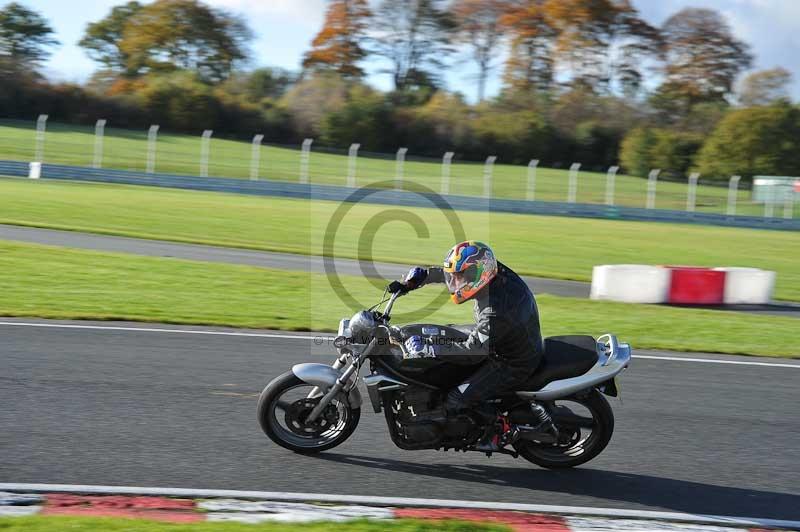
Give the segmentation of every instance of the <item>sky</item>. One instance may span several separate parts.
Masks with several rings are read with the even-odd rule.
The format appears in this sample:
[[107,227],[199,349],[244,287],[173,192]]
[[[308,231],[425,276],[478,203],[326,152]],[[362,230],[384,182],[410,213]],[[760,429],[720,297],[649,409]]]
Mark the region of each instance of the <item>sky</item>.
[[[738,38],[750,44],[755,57],[754,71],[781,66],[793,74],[791,94],[795,101],[800,101],[800,0],[632,0],[645,20],[654,25],[660,25],[672,14],[685,7],[707,7],[721,12]],[[275,66],[298,71],[304,53],[324,20],[326,0],[205,0],[208,4],[227,9],[243,16],[256,35],[251,47],[253,58],[249,66]],[[98,66],[76,45],[88,23],[104,17],[112,8],[125,0],[20,0],[24,4],[48,18],[61,44],[44,65],[44,74],[53,80],[84,82]],[[460,57],[447,73],[444,79],[448,89],[464,93],[470,100],[474,100],[476,91],[475,70],[466,57]],[[390,89],[390,76],[380,73],[380,63],[367,63],[368,82],[381,89]],[[487,95],[495,94],[499,89],[500,68],[496,68],[487,87]],[[500,54],[496,62],[500,64],[503,58]]]

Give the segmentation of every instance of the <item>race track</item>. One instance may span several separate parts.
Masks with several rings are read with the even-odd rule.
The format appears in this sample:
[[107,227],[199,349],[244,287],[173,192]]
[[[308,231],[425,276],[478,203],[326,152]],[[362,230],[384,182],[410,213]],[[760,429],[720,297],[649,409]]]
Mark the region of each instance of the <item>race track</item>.
[[[676,511],[800,520],[798,389],[800,362],[774,359],[634,352],[633,367],[622,376],[624,404],[612,402],[618,421],[614,438],[604,455],[579,469],[560,472],[547,471],[507,456],[400,451],[391,444],[381,415],[372,414],[366,404],[357,433],[341,447],[316,457],[302,457],[275,446],[260,431],[255,416],[256,396],[267,381],[298,362],[329,361],[325,346],[284,333],[216,329],[224,334],[202,334],[204,328],[100,323],[76,323],[77,328],[52,327],[61,322],[0,319],[0,482],[26,482],[222,488],[458,499]],[[42,328],[21,323],[52,325]]]

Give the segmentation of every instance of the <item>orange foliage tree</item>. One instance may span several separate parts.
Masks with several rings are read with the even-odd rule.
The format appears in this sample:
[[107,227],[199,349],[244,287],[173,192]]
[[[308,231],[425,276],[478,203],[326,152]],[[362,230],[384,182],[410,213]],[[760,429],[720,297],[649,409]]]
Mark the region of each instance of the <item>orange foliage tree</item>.
[[305,54],[303,62],[304,67],[335,71],[343,76],[357,78],[363,76],[364,70],[357,64],[367,55],[361,43],[365,35],[370,13],[366,0],[332,0],[327,10],[325,21],[322,28],[312,42],[312,49]]

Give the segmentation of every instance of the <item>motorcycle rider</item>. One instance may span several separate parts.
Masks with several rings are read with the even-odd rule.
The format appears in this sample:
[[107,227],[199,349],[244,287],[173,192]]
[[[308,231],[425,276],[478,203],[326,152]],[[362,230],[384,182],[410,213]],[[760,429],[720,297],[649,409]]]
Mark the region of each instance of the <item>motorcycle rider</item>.
[[[479,369],[465,382],[448,393],[446,404],[448,414],[469,411],[479,415],[483,421],[494,427],[497,416],[496,409],[484,401],[505,392],[518,390],[535,372],[542,358],[543,346],[538,311],[535,299],[525,282],[512,270],[497,260],[489,246],[479,241],[464,241],[452,247],[447,254],[442,267],[413,267],[402,281],[394,281],[389,286],[389,292],[406,292],[431,283],[446,283],[453,303],[460,304],[473,299],[475,326],[465,340],[436,345],[419,336],[413,336],[404,341],[408,358],[445,357],[452,363],[473,364],[483,361]],[[487,432],[478,450],[497,450],[496,439]],[[542,425],[553,426],[542,407],[534,404],[533,409],[544,413]]]

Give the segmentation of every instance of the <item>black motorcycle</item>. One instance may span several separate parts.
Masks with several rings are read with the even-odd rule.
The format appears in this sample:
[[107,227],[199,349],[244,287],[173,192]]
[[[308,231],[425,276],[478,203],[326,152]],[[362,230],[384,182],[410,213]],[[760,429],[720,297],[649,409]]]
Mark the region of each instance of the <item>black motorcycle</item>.
[[[631,347],[608,334],[596,339],[590,336],[562,336],[547,338],[542,362],[530,380],[516,392],[502,394],[488,401],[485,408],[494,408],[498,416],[490,421],[484,416],[466,412],[455,415],[445,410],[445,399],[448,391],[468,379],[480,367],[448,363],[446,358],[411,358],[405,349],[403,341],[415,334],[439,343],[466,339],[469,327],[418,324],[396,327],[389,325],[393,305],[401,294],[397,293],[370,309],[358,312],[350,319],[342,319],[334,343],[339,355],[331,366],[318,363],[299,364],[269,383],[261,394],[258,404],[258,419],[265,434],[280,446],[302,454],[318,453],[338,446],[354,432],[360,419],[362,400],[357,381],[362,365],[369,363],[369,374],[363,378],[373,411],[384,414],[392,441],[403,450],[426,449],[496,452],[524,458],[546,468],[566,468],[583,464],[598,455],[609,443],[614,427],[613,413],[604,395],[618,396],[619,388],[616,377],[631,363]],[[491,451],[481,444],[488,438],[495,443]],[[384,302],[384,311],[376,310]]]

